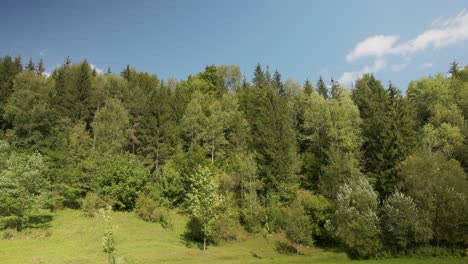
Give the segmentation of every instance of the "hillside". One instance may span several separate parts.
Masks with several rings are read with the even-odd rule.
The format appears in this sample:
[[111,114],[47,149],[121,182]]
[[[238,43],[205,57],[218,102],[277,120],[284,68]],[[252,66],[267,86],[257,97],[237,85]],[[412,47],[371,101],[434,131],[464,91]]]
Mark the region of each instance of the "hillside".
[[[346,254],[316,248],[304,249],[302,255],[288,255],[280,254],[275,251],[276,242],[282,239],[280,235],[275,235],[266,240],[260,235],[245,235],[237,241],[210,247],[208,251],[204,252],[195,246],[189,247],[183,237],[187,218],[174,212],[170,213],[174,223],[173,230],[163,229],[158,223],[146,223],[132,213],[122,212],[114,212],[112,215],[113,221],[118,227],[116,234],[117,246],[117,255],[124,258],[125,263],[359,263],[465,263],[466,259],[459,258],[437,259],[395,259],[360,261],[351,260]],[[90,218],[84,217],[80,211],[72,210],[64,210],[53,214],[48,214],[41,217],[44,221],[36,225],[40,228],[28,229],[20,233],[13,232],[13,237],[8,240],[4,238],[0,240],[0,264],[23,263],[104,263],[106,256],[102,251],[101,240],[103,229],[103,221],[101,217]]]

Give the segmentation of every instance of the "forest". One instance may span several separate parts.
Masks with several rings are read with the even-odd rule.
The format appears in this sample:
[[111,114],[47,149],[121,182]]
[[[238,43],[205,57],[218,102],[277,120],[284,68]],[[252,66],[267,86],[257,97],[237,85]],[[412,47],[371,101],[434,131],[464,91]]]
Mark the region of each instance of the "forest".
[[159,79],[157,75],[137,70],[129,65],[120,72],[99,73],[87,61],[73,62],[68,58],[50,74],[46,74],[42,60],[22,62],[21,57],[0,57],[0,227],[3,239],[33,228],[31,224],[38,212],[70,210],[91,218],[104,216],[106,223],[103,247],[110,263],[115,263],[117,243],[110,212],[132,212],[144,221],[170,228],[174,225],[173,211],[188,218],[185,238],[207,252],[226,241],[237,241],[240,232],[269,236],[283,232],[287,239],[277,248],[296,255],[308,247],[334,248],[358,259],[381,258],[413,255],[436,256],[467,256],[468,251],[468,69],[455,62],[447,66],[447,72],[411,81],[407,87],[396,87],[378,80],[371,74],[365,74],[350,87],[318,77],[318,81],[306,80],[303,85],[292,79],[284,79],[278,70],[259,64],[255,67],[252,80],[248,80],[237,65],[209,65],[202,71],[183,80]]

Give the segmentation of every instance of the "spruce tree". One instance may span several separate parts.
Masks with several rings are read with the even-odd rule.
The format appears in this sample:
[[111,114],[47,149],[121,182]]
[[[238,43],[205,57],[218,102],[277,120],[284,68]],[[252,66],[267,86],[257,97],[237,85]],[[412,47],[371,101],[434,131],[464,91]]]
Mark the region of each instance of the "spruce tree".
[[303,89],[305,94],[310,95],[313,91],[314,88],[311,83],[307,78],[306,81],[305,81]]
[[258,88],[265,88],[267,87],[267,83],[265,75],[259,62],[256,67],[254,72],[254,76],[252,80],[253,85]]
[[316,88],[318,93],[325,98],[328,98],[328,89],[325,84],[322,78],[322,76],[321,75],[317,83],[317,88]]
[[43,66],[43,61],[42,56],[39,61],[37,67],[37,71],[35,72],[39,75],[42,75],[45,71],[44,64]]
[[277,71],[279,70],[275,70],[273,78],[273,86],[277,94],[281,97],[282,97],[286,94],[285,93],[284,85],[281,79],[281,74]]
[[36,70],[36,68],[32,60],[32,58],[30,58],[27,65],[26,64],[25,70],[31,72],[35,72]]

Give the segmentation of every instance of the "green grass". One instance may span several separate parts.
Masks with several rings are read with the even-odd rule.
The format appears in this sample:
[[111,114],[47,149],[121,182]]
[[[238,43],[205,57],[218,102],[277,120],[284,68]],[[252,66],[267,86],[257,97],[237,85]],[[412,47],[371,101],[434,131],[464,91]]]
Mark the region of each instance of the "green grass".
[[[182,238],[185,230],[186,218],[175,213],[170,213],[174,223],[173,230],[166,230],[156,223],[147,223],[141,220],[132,213],[112,212],[113,223],[119,227],[116,232],[117,248],[116,254],[124,259],[126,263],[293,263],[401,263],[439,263],[444,264],[467,263],[467,259],[459,258],[437,259],[395,259],[360,261],[352,260],[344,253],[324,250],[317,248],[303,249],[304,255],[286,255],[278,254],[275,250],[276,241],[283,239],[280,235],[271,236],[268,240],[259,235],[242,234],[238,241],[226,243],[219,246],[210,246],[206,252],[201,251],[197,246],[187,247],[187,242]],[[103,231],[103,221],[101,217],[90,218],[84,217],[80,211],[64,210],[52,215],[52,219],[45,217],[41,218],[44,222],[35,224],[38,228],[26,230],[20,233],[13,232],[13,239],[0,239],[0,264],[14,263],[105,263],[106,257],[102,250],[101,239]]]

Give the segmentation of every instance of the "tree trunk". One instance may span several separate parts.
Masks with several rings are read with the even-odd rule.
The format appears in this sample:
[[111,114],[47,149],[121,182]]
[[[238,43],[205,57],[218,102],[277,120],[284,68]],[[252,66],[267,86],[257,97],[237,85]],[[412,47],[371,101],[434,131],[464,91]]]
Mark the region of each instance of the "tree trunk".
[[213,130],[212,137],[212,147],[211,156],[212,164],[214,164],[214,159],[215,143],[214,132]]
[[250,175],[249,180],[249,200],[250,212],[251,222],[253,219],[253,213],[252,196],[252,179]]
[[206,236],[204,236],[204,240],[203,251],[206,251]]

